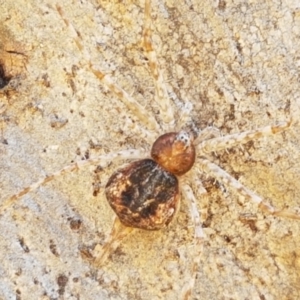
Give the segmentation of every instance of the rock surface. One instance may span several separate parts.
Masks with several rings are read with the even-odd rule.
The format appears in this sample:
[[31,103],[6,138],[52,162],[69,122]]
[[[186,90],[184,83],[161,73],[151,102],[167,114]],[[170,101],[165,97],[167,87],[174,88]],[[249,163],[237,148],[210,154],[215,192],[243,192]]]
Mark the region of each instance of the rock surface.
[[[88,62],[108,73],[129,93],[159,119],[159,110],[153,99],[154,86],[140,45],[143,22],[143,1],[63,1],[59,6],[52,1],[15,1],[1,1],[0,24],[0,62],[3,67],[2,79],[9,84],[0,90],[0,197],[1,201],[44,176],[58,170],[75,161],[122,149],[137,148],[150,149],[150,141],[145,142],[139,135],[124,130],[125,118],[133,115],[91,72]],[[199,129],[214,124],[224,135],[275,123],[293,118],[293,124],[289,131],[242,146],[213,154],[209,158],[222,167],[241,182],[279,208],[300,207],[300,146],[299,141],[300,91],[299,87],[300,5],[295,1],[274,2],[244,1],[167,1],[152,2],[153,38],[168,87],[178,113],[181,102],[187,100],[194,104],[192,118]],[[186,280],[190,280],[190,268],[193,258],[193,228],[184,199],[177,217],[167,229],[155,232],[136,231],[127,238],[100,270],[90,265],[88,257],[97,244],[102,245],[109,234],[114,217],[101,189],[97,196],[93,196],[93,182],[104,184],[119,163],[114,163],[96,173],[95,167],[85,168],[56,179],[22,198],[0,216],[0,299],[178,299]],[[300,299],[300,222],[272,217],[261,212],[251,203],[246,203],[232,191],[222,192],[213,179],[200,175],[209,194],[199,197],[198,206],[203,213],[206,240],[191,299]],[[82,47],[75,41],[79,33]]]

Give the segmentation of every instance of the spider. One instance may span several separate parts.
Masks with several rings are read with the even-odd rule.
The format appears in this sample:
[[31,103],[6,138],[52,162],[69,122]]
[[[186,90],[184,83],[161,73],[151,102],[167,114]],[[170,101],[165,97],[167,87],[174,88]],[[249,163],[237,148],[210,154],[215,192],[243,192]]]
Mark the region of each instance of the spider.
[[[201,225],[200,216],[196,207],[196,198],[190,186],[190,182],[198,182],[194,172],[188,174],[189,168],[199,169],[217,180],[234,189],[242,196],[255,203],[266,212],[281,217],[300,219],[298,215],[288,211],[276,209],[253,192],[248,189],[219,167],[206,159],[205,154],[236,146],[266,135],[272,135],[287,129],[291,125],[290,121],[245,132],[226,136],[217,136],[214,127],[201,131],[196,130],[189,118],[191,107],[188,103],[182,110],[182,114],[178,121],[174,124],[173,104],[164,85],[163,76],[159,66],[151,39],[151,23],[150,0],[145,2],[145,16],[143,36],[143,45],[148,60],[149,68],[152,74],[156,87],[156,101],[160,108],[160,122],[150,116],[142,106],[114,82],[110,76],[93,67],[92,61],[88,66],[98,79],[128,107],[145,128],[141,129],[128,119],[127,129],[142,133],[142,137],[147,141],[154,141],[150,160],[147,153],[135,149],[106,154],[97,158],[78,162],[42,179],[30,186],[25,188],[5,201],[1,206],[1,212],[14,204],[19,198],[61,175],[88,164],[97,164],[111,161],[131,159],[136,161],[117,170],[109,180],[106,186],[107,197],[119,218],[116,218],[112,232],[108,241],[102,248],[92,262],[98,267],[102,265],[108,256],[117,246],[128,233],[132,232],[134,227],[153,230],[163,228],[168,225],[175,216],[179,203],[179,188],[183,195],[182,200],[187,201],[190,207],[191,217],[194,223],[195,247],[199,253],[194,258],[192,279],[183,289],[182,297],[187,299],[193,287],[196,273],[196,269],[205,237]],[[150,175],[155,169],[159,169],[157,175],[164,177],[171,177],[172,181],[168,190],[165,186],[167,182],[162,185],[162,189],[166,188],[161,199],[164,204],[171,198],[171,207],[157,211],[152,209],[152,205],[161,207],[155,202],[159,199],[148,199],[142,203],[143,208],[138,207],[136,211],[125,214],[124,212],[127,208],[124,203],[119,203],[119,197],[128,194],[130,201],[135,200],[134,193],[130,188],[133,182],[138,189],[147,189]],[[132,182],[132,177],[146,175],[144,181],[148,183],[143,186],[140,181]],[[160,182],[157,180],[152,182],[151,193],[160,188]],[[185,157],[181,162],[175,153],[179,147],[179,156]],[[126,218],[134,213],[138,214],[131,219]],[[149,217],[153,218],[153,222],[146,222]],[[62,10],[58,7],[59,12],[64,19]],[[80,37],[78,36],[76,41],[80,45]],[[186,156],[190,158],[188,164],[185,159]],[[122,180],[127,182],[122,188]],[[179,171],[176,167],[178,162],[180,166]],[[198,155],[192,153],[194,148]],[[161,210],[163,216],[159,218]],[[161,131],[167,134],[161,135]],[[145,210],[145,214],[139,213]],[[179,185],[175,182],[179,180]],[[140,167],[141,173],[138,173]]]

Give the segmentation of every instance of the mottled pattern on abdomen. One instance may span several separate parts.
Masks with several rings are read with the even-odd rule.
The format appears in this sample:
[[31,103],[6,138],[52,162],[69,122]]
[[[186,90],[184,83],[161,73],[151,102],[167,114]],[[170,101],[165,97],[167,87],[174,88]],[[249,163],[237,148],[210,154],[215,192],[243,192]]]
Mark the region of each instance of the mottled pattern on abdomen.
[[169,224],[175,214],[179,204],[178,198],[179,196],[178,179],[174,175],[163,169],[155,162],[151,159],[145,159],[139,161],[133,162],[118,170],[111,176],[106,186],[106,196],[109,203],[120,219],[123,224],[127,226],[150,230],[155,230],[160,229]]

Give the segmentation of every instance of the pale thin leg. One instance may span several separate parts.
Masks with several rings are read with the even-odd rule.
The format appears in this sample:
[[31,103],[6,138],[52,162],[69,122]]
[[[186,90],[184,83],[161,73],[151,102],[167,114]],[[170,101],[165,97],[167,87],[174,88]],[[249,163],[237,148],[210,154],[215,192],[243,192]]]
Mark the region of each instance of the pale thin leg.
[[[93,262],[96,267],[101,267],[105,262],[108,258],[110,254],[114,252],[119,246],[124,238],[130,234],[134,229],[135,228],[125,226],[121,223],[118,217],[115,217],[115,218],[112,230],[108,238],[108,239],[103,246],[98,245],[98,247],[95,249],[97,253],[95,254],[95,258]],[[101,247],[100,249],[96,249],[99,247]]]
[[195,239],[197,240],[201,240],[201,243],[204,238],[204,233],[202,229],[202,223],[201,225],[200,215],[198,211],[196,203],[196,199],[190,186],[186,184],[183,184],[182,186],[182,190],[184,197],[188,202],[188,203],[190,210],[191,217],[194,224],[195,230]]
[[[93,73],[102,83],[108,87],[110,91],[116,95],[127,107],[127,108],[131,110],[141,123],[145,125],[149,130],[156,133],[160,133],[160,127],[154,117],[141,105],[134,99],[124,90],[115,83],[110,76],[92,67],[92,62],[88,60],[86,64]],[[56,9],[66,25],[67,25],[72,35],[79,50],[82,52],[84,48],[81,42],[81,36],[71,23],[65,18],[62,8],[56,4]],[[147,134],[152,136],[152,133]]]
[[139,125],[138,123],[133,121],[130,117],[126,116],[125,118],[123,130],[128,133],[129,136],[133,134],[134,134],[145,141],[151,145],[155,142],[154,141],[158,138],[158,135],[153,133],[152,131],[147,130]]
[[222,137],[219,137],[203,141],[197,146],[198,153],[210,153],[214,151],[217,151],[233,147],[234,146],[245,143],[252,140],[257,139],[263,136],[267,135],[271,135],[285,130],[291,125],[291,121],[287,122],[284,122],[277,125],[264,127],[254,130],[247,131],[226,136]]
[[206,140],[215,138],[220,137],[221,137],[221,133],[219,129],[213,126],[209,126],[200,131],[197,137],[194,141],[194,145],[197,145]]
[[198,159],[201,169],[206,173],[215,178],[219,181],[230,187],[234,189],[247,200],[255,202],[261,210],[275,216],[300,220],[300,215],[296,213],[286,210],[281,210],[277,209],[267,202],[265,201],[259,196],[244,186],[238,181],[218,166],[203,158]]
[[180,109],[180,114],[179,119],[176,123],[176,131],[180,131],[184,129],[185,127],[186,126],[191,123],[191,113],[193,109],[193,107],[192,103],[188,102],[186,102]]
[[201,207],[199,211],[201,216],[201,222],[202,224],[205,219],[206,221],[208,214],[207,216],[208,211],[209,203],[210,202],[208,194],[200,178],[201,178],[201,172],[195,167],[189,171],[189,177],[191,178],[190,183],[195,195],[197,195],[197,203],[201,202]]
[[[111,77],[105,74],[98,70],[94,69],[90,62],[90,69],[98,79],[108,87],[110,91],[114,93],[134,114],[151,132],[160,133],[160,127],[154,117],[142,106],[124,90],[115,83],[111,78]],[[153,136],[153,134],[149,133],[147,134]]]
[[143,36],[143,47],[145,52],[148,59],[148,64],[152,75],[155,81],[156,97],[157,97],[156,102],[160,107],[162,120],[167,126],[167,131],[174,127],[174,113],[172,108],[172,104],[169,97],[166,86],[165,86],[163,78],[163,73],[159,65],[156,53],[152,43],[151,36],[152,32],[151,27],[152,22],[151,21],[151,0],[145,0],[145,14]]
[[99,156],[98,158],[85,160],[76,162],[66,167],[43,178],[29,186],[24,188],[19,192],[15,194],[3,201],[0,205],[0,215],[9,207],[16,203],[18,199],[27,194],[35,190],[41,186],[52,180],[57,177],[65,174],[66,173],[74,171],[84,166],[93,165],[99,164],[104,162],[128,159],[140,159],[145,157],[145,152],[138,150],[133,149],[121,151]]
[[190,296],[195,284],[197,269],[199,265],[200,261],[200,257],[203,249],[203,244],[205,237],[202,227],[201,221],[200,219],[200,215],[197,208],[196,201],[195,197],[192,190],[188,184],[182,184],[182,190],[184,197],[188,202],[189,207],[192,220],[194,224],[194,247],[195,251],[191,268],[191,272],[192,276],[185,284],[182,290],[180,299],[189,299]]

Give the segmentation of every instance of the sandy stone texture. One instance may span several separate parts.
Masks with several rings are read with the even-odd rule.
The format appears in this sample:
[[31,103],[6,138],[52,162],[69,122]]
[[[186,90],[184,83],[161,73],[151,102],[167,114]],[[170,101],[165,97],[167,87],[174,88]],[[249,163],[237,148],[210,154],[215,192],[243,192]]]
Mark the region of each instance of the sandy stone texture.
[[[122,149],[137,148],[149,149],[151,141],[145,141],[136,133],[124,131],[125,118],[129,117],[138,122],[134,116],[91,72],[88,62],[107,73],[159,120],[159,110],[153,99],[154,84],[149,72],[141,46],[144,1],[87,1],[67,0],[60,2],[50,1],[17,0],[0,2],[0,59],[7,77],[12,77],[8,86],[0,90],[0,202],[41,178],[75,161]],[[192,117],[199,129],[214,124],[224,135],[291,119],[293,123],[289,131],[232,149],[211,154],[209,158],[278,208],[300,208],[300,148],[299,139],[300,91],[299,87],[300,47],[300,1],[229,1],[194,1],[152,0],[153,38],[165,79],[176,109],[176,120],[182,103],[189,100],[194,106]],[[94,167],[88,167],[56,179],[36,191],[26,195],[0,216],[0,299],[178,299],[186,281],[190,280],[190,269],[193,259],[193,228],[184,198],[176,220],[166,229],[155,232],[137,231],[127,238],[99,270],[89,264],[89,256],[97,244],[102,245],[110,232],[114,214],[107,203],[101,188],[97,196],[93,195],[93,184],[103,184],[119,164],[113,163],[96,173]],[[300,222],[272,217],[257,210],[255,205],[246,202],[233,191],[222,192],[219,183],[203,175],[199,175],[208,192],[207,196],[197,197],[199,210],[203,212],[204,229],[207,236],[191,299],[300,299]],[[78,33],[81,38],[81,50],[75,40]]]

